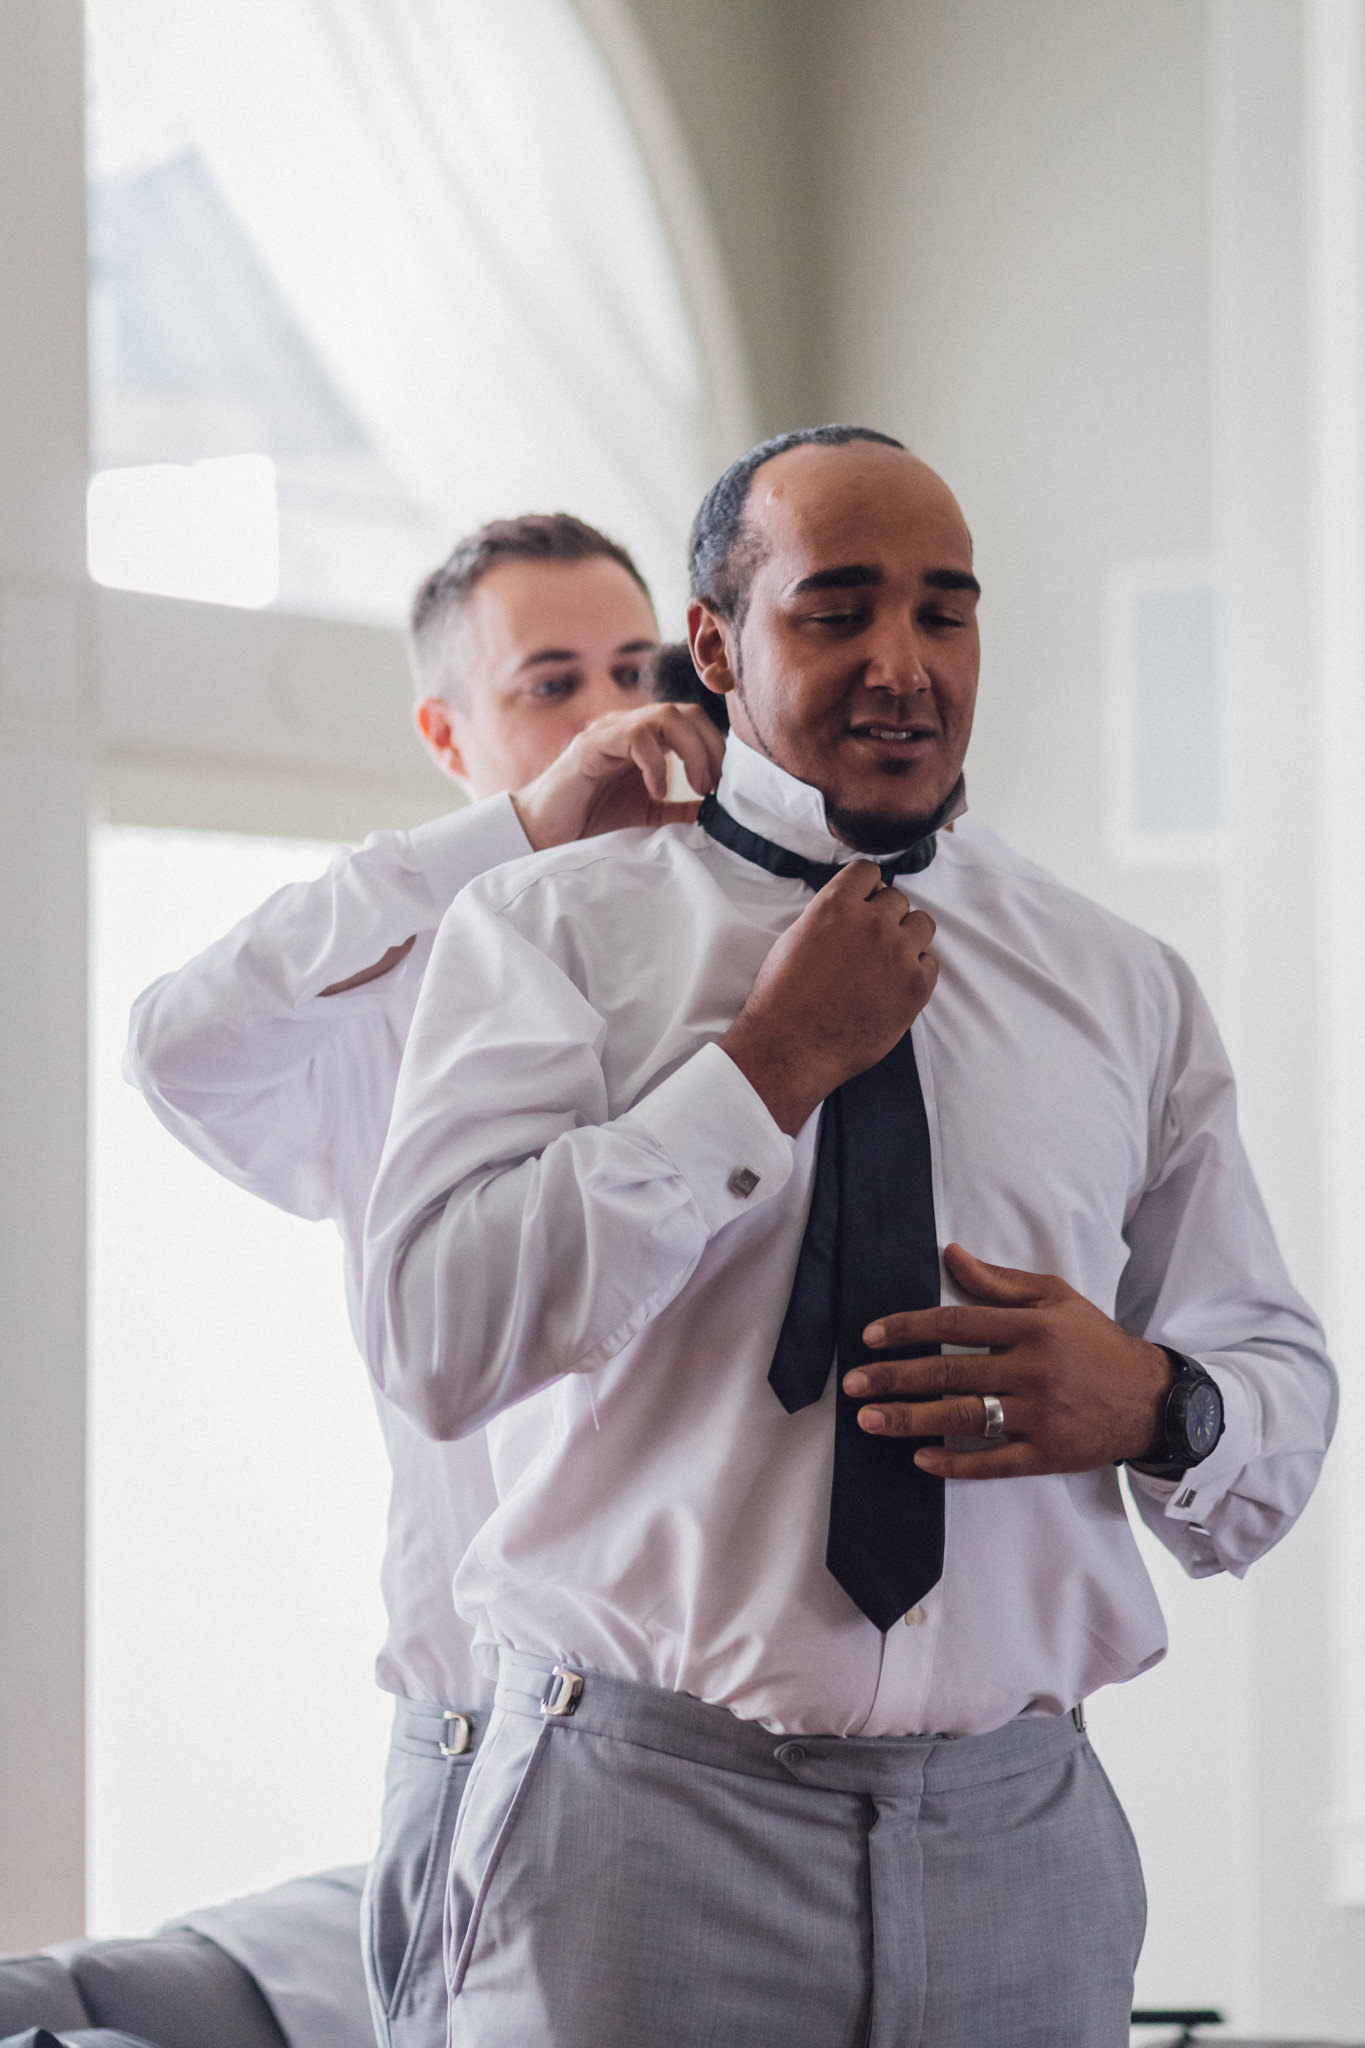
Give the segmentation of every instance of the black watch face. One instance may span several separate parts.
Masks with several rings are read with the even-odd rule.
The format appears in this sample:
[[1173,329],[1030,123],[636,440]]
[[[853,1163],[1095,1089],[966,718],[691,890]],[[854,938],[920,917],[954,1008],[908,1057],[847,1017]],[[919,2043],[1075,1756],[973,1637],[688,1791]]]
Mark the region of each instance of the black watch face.
[[1216,1386],[1200,1380],[1190,1390],[1184,1407],[1183,1428],[1189,1450],[1195,1459],[1202,1459],[1212,1451],[1218,1440],[1222,1422],[1222,1402]]

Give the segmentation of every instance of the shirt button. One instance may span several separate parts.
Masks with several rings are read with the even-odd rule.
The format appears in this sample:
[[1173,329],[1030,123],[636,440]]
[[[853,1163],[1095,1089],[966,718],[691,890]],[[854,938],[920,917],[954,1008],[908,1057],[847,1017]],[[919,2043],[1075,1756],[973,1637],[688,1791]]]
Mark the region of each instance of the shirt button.
[[796,1743],[786,1743],[777,1750],[777,1758],[784,1766],[797,1767],[806,1761],[806,1752],[804,1747]]
[[923,1607],[917,1605],[907,1612],[903,1617],[905,1625],[911,1627],[916,1627],[922,1624],[926,1618]]
[[760,1176],[751,1169],[744,1167],[737,1167],[731,1171],[726,1184],[729,1192],[735,1197],[741,1199],[747,1198],[759,1184]]

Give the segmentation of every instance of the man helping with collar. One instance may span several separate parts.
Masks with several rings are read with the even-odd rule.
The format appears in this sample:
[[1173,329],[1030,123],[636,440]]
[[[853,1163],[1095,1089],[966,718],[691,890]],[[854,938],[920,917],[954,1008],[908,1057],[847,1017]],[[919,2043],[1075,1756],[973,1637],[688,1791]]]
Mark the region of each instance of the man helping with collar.
[[[648,702],[645,671],[658,635],[650,595],[626,550],[571,515],[531,515],[493,522],[466,537],[416,593],[411,638],[419,732],[437,764],[475,800],[410,832],[382,832],[339,854],[320,879],[282,890],[203,954],[143,993],[134,1009],[125,1071],[169,1130],[218,1172],[292,1213],[335,1221],[343,1239],[353,1323],[358,1325],[360,1232],[392,1102],[401,1053],[437,924],[463,885],[504,861],[615,825],[693,815],[665,800],[668,753],[681,755],[696,786],[710,788],[719,770],[720,740],[698,711]],[[376,2028],[382,2048],[441,2048],[446,2034],[440,1907],[456,1811],[493,1691],[471,1662],[469,1632],[450,1604],[454,1566],[496,1500],[482,1438],[435,1445],[384,1402],[379,1411],[393,1475],[382,1582],[389,1626],[376,1674],[396,1703],[380,1842],[369,1873],[364,1918],[365,1958]]]
[[1164,1654],[1163,1622],[1123,1511],[1120,1464],[1142,1517],[1192,1574],[1243,1570],[1290,1527],[1311,1489],[1332,1424],[1335,1385],[1316,1321],[1286,1279],[1238,1139],[1227,1061],[1189,972],[1168,950],[1065,889],[958,811],[977,683],[976,579],[963,517],[942,481],[883,435],[822,428],[757,448],[714,486],[693,527],[691,645],[702,681],[728,698],[732,730],[719,791],[696,824],[620,835],[516,864],[465,892],[436,938],[366,1229],[365,1348],[386,1393],[437,1438],[485,1425],[500,1501],[458,1571],[455,1596],[499,1682],[496,1716],[473,1776],[451,1867],[449,1963],[456,2048],[729,2047],[1119,2048],[1126,2031],[1144,1901],[1133,1841],[1070,1709]]

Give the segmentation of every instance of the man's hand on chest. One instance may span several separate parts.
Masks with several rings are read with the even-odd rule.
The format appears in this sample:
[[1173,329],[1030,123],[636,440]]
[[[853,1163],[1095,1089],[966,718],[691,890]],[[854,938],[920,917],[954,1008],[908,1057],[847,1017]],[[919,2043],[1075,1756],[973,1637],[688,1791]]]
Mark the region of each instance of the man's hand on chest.
[[1161,1347],[1130,1335],[1060,1278],[991,1266],[952,1244],[944,1254],[953,1279],[982,1306],[945,1306],[885,1316],[864,1334],[868,1345],[891,1353],[944,1344],[989,1347],[964,1354],[894,1357],[845,1374],[844,1391],[867,1402],[859,1421],[871,1434],[982,1438],[993,1411],[1004,1422],[1001,1440],[966,1452],[926,1446],[915,1460],[926,1471],[951,1479],[993,1478],[1086,1470],[1150,1455],[1172,1379],[1171,1361]]

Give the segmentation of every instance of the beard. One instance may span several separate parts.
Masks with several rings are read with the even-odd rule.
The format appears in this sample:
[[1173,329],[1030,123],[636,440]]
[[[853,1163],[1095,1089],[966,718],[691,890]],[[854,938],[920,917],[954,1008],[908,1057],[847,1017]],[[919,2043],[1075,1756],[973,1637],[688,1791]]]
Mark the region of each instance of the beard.
[[[830,832],[859,854],[880,859],[905,851],[936,831],[965,808],[965,777],[961,771],[943,801],[929,814],[915,817],[838,805],[824,797],[825,821]],[[744,685],[740,635],[736,638],[735,659],[736,695],[757,749],[780,766],[784,765],[755,714]],[[898,778],[908,771],[909,763],[885,763],[883,773],[889,778]]]
[[831,833],[860,854],[880,859],[904,851],[939,830],[960,808],[965,779],[959,775],[952,788],[940,804],[930,814],[910,817],[868,809],[856,809],[825,802],[826,823]]

